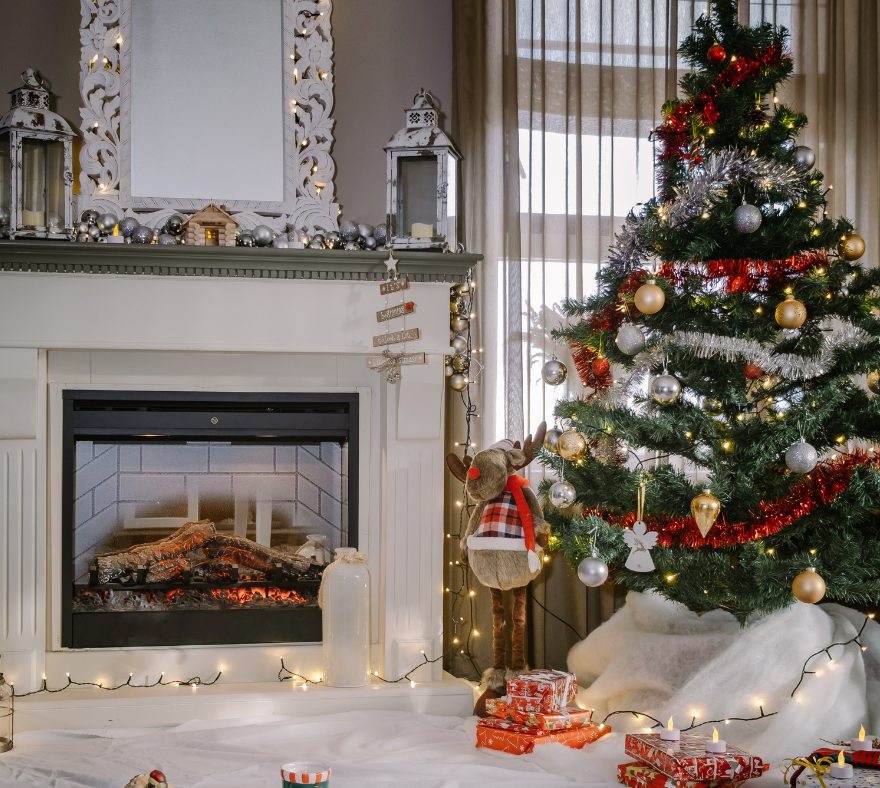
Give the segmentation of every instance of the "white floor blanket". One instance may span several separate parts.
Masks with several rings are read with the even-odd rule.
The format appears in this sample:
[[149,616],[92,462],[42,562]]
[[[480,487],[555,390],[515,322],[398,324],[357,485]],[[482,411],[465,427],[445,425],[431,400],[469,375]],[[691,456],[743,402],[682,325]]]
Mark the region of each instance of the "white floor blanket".
[[[880,625],[869,620],[860,641],[867,649],[864,653],[856,643],[834,649],[809,661],[809,673],[792,699],[791,695],[808,656],[833,643],[852,639],[866,618],[855,611],[832,604],[817,606],[798,603],[741,629],[731,615],[719,610],[700,616],[652,594],[629,593],[624,608],[570,651],[567,665],[578,677],[580,705],[597,710],[594,718],[600,721],[612,710],[642,711],[665,723],[672,714],[676,728],[687,728],[696,713],[697,722],[737,717],[750,718],[761,715],[759,705],[769,717],[765,721],[717,723],[720,737],[774,763],[786,758],[808,755],[812,747],[823,746],[821,740],[850,739],[863,723],[871,735],[880,733]],[[616,731],[634,731],[651,722],[623,713],[607,720]],[[698,730],[712,734],[711,724]]]

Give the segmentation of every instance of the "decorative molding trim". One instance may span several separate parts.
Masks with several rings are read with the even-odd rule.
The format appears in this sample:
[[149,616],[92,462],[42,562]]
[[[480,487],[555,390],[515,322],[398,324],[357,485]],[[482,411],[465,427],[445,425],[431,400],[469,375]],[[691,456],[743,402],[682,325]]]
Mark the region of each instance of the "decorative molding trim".
[[[285,179],[283,202],[264,202],[215,197],[213,202],[224,205],[242,226],[250,228],[264,223],[281,232],[288,226],[311,233],[338,229],[338,205],[335,201],[335,164],[330,154],[333,141],[333,74],[331,20],[332,0],[281,0],[283,11],[283,90]],[[80,153],[80,193],[77,199],[77,214],[88,208],[137,218],[149,226],[161,225],[172,212],[194,213],[204,207],[208,200],[132,196],[131,191],[130,119],[131,115],[131,0],[81,0],[81,61],[80,89],[83,106],[80,110],[83,141]]]

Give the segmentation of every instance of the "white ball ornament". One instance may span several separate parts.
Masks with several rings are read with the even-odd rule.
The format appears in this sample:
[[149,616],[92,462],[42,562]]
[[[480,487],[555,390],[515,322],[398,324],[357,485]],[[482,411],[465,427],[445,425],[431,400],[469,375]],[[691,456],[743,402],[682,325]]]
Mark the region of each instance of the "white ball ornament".
[[762,215],[760,210],[755,206],[744,203],[734,210],[733,220],[735,229],[740,233],[749,234],[758,230],[762,222]]
[[544,364],[541,374],[543,381],[549,385],[556,386],[561,384],[567,379],[567,369],[566,365],[554,357]]
[[794,158],[795,166],[800,169],[809,170],[814,166],[816,159],[815,153],[808,146],[799,146],[794,149]]
[[574,503],[576,496],[575,488],[568,481],[557,481],[549,488],[548,495],[548,500],[551,505],[557,508],[564,508]]
[[589,587],[595,587],[600,586],[607,580],[609,572],[607,564],[595,555],[583,560],[579,565],[577,571],[578,576],[582,583]]
[[816,467],[818,460],[818,454],[815,448],[802,438],[788,448],[785,454],[785,459],[787,467],[794,473],[805,474],[809,473]]
[[661,404],[671,404],[677,400],[681,393],[681,384],[677,378],[664,370],[663,374],[656,377],[651,381],[650,392],[655,401]]
[[620,328],[616,339],[616,343],[619,349],[624,353],[628,355],[635,355],[645,349],[645,337],[641,330],[636,326],[629,323],[624,323]]

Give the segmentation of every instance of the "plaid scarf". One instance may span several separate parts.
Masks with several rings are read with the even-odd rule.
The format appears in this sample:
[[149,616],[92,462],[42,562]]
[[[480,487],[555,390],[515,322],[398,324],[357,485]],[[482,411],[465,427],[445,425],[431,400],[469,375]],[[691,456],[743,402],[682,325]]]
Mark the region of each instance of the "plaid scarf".
[[473,536],[478,538],[485,537],[506,538],[523,540],[529,554],[528,558],[530,567],[533,572],[540,568],[540,562],[535,551],[534,528],[532,514],[521,488],[529,485],[528,480],[514,473],[509,477],[501,495],[489,502],[485,507]]

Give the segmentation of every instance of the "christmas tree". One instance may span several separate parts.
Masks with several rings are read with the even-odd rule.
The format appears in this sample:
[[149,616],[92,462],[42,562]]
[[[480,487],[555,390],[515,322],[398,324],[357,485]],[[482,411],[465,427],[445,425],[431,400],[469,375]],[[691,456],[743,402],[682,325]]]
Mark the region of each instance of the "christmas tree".
[[555,540],[590,586],[603,582],[607,562],[613,580],[637,591],[653,590],[694,610],[728,609],[743,623],[753,614],[822,598],[857,606],[880,601],[880,543],[876,513],[880,511],[880,462],[868,443],[880,439],[880,402],[864,386],[880,392],[880,323],[874,290],[880,283],[880,271],[860,266],[864,243],[848,221],[825,216],[827,189],[812,152],[795,141],[808,119],[779,101],[775,90],[794,70],[784,27],[738,25],[735,0],[717,0],[679,49],[693,70],[680,81],[685,98],[668,101],[656,130],[658,195],[629,216],[598,275],[597,294],[583,302],[567,301],[565,313],[581,319],[554,336],[568,343],[588,395],[556,405],[557,431],[550,431],[541,460],[561,478],[543,484]]

